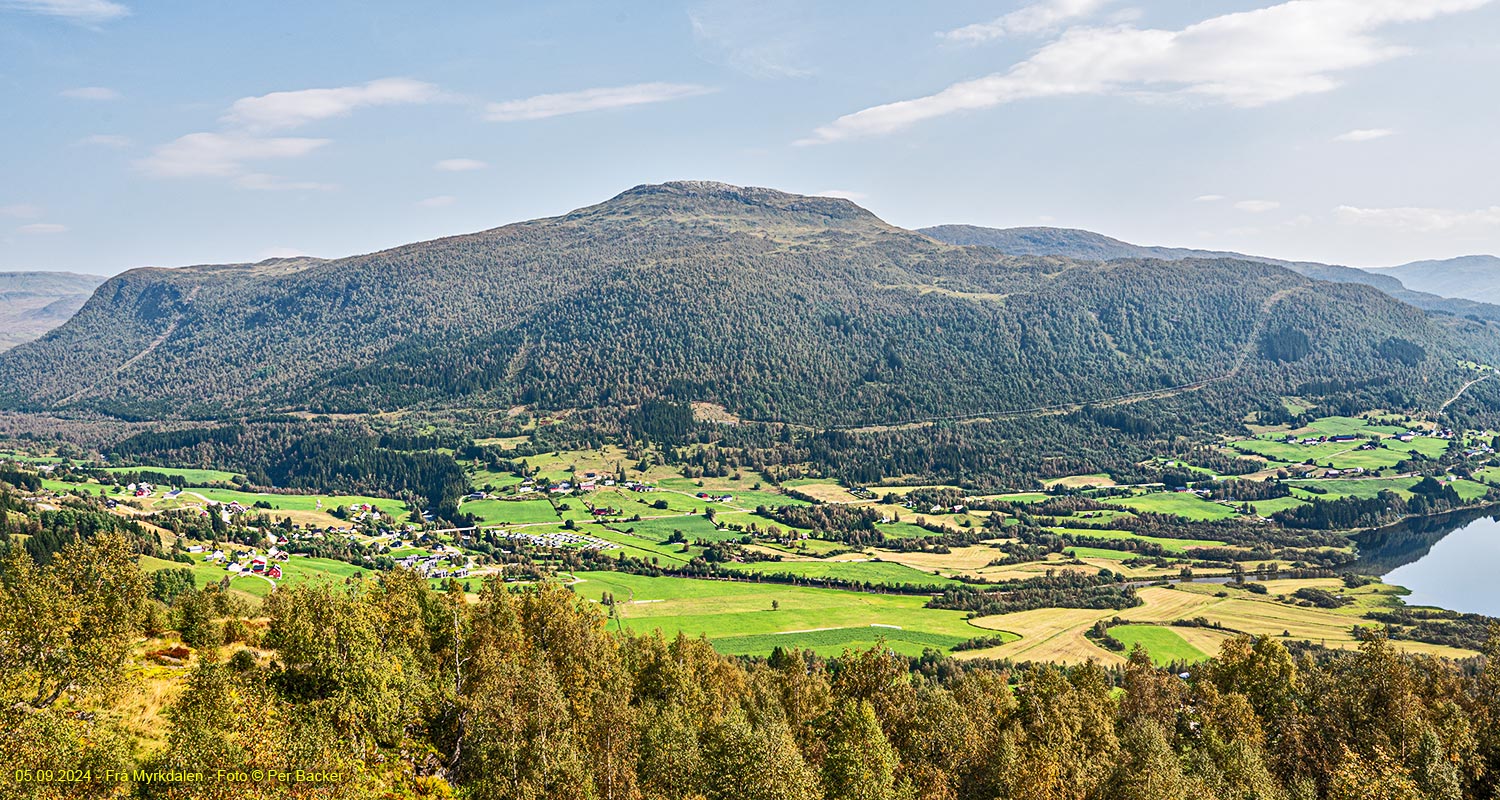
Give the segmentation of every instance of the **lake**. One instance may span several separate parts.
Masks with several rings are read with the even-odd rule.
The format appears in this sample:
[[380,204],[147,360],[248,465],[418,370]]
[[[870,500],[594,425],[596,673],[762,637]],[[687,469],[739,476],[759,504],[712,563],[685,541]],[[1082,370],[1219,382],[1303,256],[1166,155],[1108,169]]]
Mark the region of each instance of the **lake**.
[[1406,522],[1358,536],[1361,570],[1380,575],[1386,583],[1404,586],[1412,591],[1405,599],[1408,605],[1430,605],[1458,611],[1500,617],[1500,516],[1494,508]]

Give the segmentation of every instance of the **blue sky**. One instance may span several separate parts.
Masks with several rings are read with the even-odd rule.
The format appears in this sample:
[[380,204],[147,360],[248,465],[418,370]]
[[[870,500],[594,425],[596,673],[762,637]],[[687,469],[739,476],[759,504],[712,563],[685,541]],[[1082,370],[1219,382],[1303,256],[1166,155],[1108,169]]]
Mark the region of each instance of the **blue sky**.
[[334,257],[565,212],[641,183],[699,178],[850,197],[895,224],[1051,225],[1088,228],[1138,243],[1233,249],[1266,255],[1368,266],[1500,250],[1500,102],[1500,0],[1317,0],[829,2],[492,3],[280,2],[249,4],[123,0],[0,0],[0,269],[59,269],[110,274],[136,266],[245,261],[295,253]]

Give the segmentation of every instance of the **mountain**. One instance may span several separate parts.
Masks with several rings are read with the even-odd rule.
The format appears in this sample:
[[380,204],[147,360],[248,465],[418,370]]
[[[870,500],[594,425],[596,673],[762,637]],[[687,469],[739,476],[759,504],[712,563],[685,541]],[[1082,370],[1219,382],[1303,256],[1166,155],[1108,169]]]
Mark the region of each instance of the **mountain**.
[[283,410],[351,413],[433,408],[505,409],[520,404],[545,409],[624,407],[655,398],[716,403],[742,418],[831,426],[886,423],[1069,403],[1101,403],[1131,393],[1173,393],[1207,382],[1234,382],[1236,399],[1281,393],[1310,382],[1383,387],[1387,408],[1435,404],[1463,382],[1457,360],[1500,358],[1493,333],[1481,323],[1426,314],[1363,285],[1318,282],[1274,265],[1218,258],[1182,264],[1140,258],[1106,262],[1007,255],[991,248],[954,246],[888,224],[849,201],[703,182],[637,186],[603,203],[558,216],[336,260],[294,259],[247,264],[133,269],[104,283],[73,319],[41,338],[0,355],[0,407],[35,410],[90,409],[129,418],[206,417]]
[[105,281],[105,277],[61,272],[39,272],[0,272],[0,350],[5,350],[23,342],[32,340],[63,323],[78,311],[97,287]]
[[1000,229],[966,225],[943,225],[921,229],[922,233],[946,243],[990,247],[1013,255],[1051,255],[1091,260],[1140,259],[1150,258],[1174,261],[1189,259],[1232,259],[1277,265],[1317,280],[1370,285],[1401,301],[1427,310],[1500,322],[1500,301],[1500,271],[1487,280],[1496,286],[1496,293],[1488,298],[1458,290],[1457,281],[1447,282],[1440,291],[1437,281],[1428,281],[1425,285],[1409,282],[1397,271],[1418,265],[1371,271],[1351,267],[1309,262],[1290,261],[1233,252],[1135,245],[1087,230],[1043,227],[1027,227]]
[[1451,259],[1419,261],[1395,267],[1370,269],[1371,274],[1396,278],[1411,289],[1451,297],[1458,297],[1486,303],[1500,304],[1500,258],[1489,255],[1470,255]]

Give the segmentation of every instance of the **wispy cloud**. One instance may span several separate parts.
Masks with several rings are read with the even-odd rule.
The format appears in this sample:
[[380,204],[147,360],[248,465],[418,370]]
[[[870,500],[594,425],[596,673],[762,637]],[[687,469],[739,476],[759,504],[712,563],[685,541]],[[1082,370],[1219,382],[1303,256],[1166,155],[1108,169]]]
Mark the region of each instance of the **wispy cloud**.
[[657,103],[706,94],[716,90],[701,85],[654,82],[617,87],[594,88],[570,92],[539,95],[523,99],[492,103],[487,108],[487,118],[492,121],[516,121],[540,119],[564,115]]
[[262,138],[244,135],[202,132],[189,134],[157,147],[150,156],[136,163],[146,174],[156,177],[178,178],[187,177],[216,177],[245,178],[253,174],[246,164],[253,162],[294,158],[304,156],[327,144],[329,140],[297,137]]
[[130,11],[126,6],[107,0],[0,0],[0,9],[17,11],[63,18],[80,23],[99,23],[129,15]]
[[225,123],[259,131],[279,130],[297,127],[313,121],[345,116],[362,107],[430,103],[442,98],[443,93],[436,85],[404,78],[385,78],[354,86],[275,92],[263,95],[242,98],[234,102],[224,118]]
[[1355,129],[1334,137],[1333,141],[1354,143],[1371,141],[1395,135],[1395,131],[1388,129]]
[[33,219],[42,216],[43,210],[38,206],[27,203],[20,203],[0,206],[0,216],[22,219]]
[[423,208],[441,208],[453,205],[456,201],[455,197],[448,195],[441,195],[423,199],[417,202],[416,205]]
[[120,95],[119,91],[106,87],[79,87],[63,90],[59,94],[64,97],[76,99],[106,101],[118,99]]
[[813,74],[805,55],[809,47],[810,23],[807,4],[793,0],[759,0],[749,3],[738,0],[708,0],[692,7],[687,11],[698,56],[756,78],[786,78],[805,77]]
[[434,169],[439,171],[456,172],[481,170],[488,167],[487,162],[468,158],[452,158],[438,161],[434,165]]
[[49,235],[67,232],[68,229],[66,225],[53,223],[34,223],[19,227],[17,231],[24,234],[33,235]]
[[1368,226],[1428,233],[1464,229],[1500,227],[1500,206],[1469,210],[1418,207],[1364,208],[1349,206],[1340,206],[1335,211],[1335,218],[1343,224]]
[[1194,202],[1205,203],[1209,203],[1221,201],[1227,198],[1223,195],[1219,194],[1206,194],[1195,197]]
[[976,43],[1010,36],[1033,35],[1056,30],[1066,23],[1091,16],[1107,4],[1111,0],[1044,0],[1026,6],[990,21],[968,25],[938,34],[943,38],[953,42]]
[[928,119],[1035,98],[1106,93],[1175,94],[1249,108],[1338,88],[1341,74],[1406,55],[1410,49],[1380,39],[1375,32],[1396,24],[1417,22],[1484,7],[1493,0],[1291,0],[1271,7],[1213,17],[1180,30],[1141,29],[1128,25],[1109,28],[1072,28],[1028,58],[1004,72],[954,84],[929,96],[876,106],[838,118],[798,143],[815,144],[890,133]]
[[404,78],[387,78],[347,87],[285,91],[236,100],[221,119],[226,129],[221,132],[200,132],[186,135],[156,147],[151,155],[137,162],[137,166],[149,176],[165,178],[213,177],[228,178],[241,188],[259,190],[326,190],[338,188],[333,184],[285,178],[253,169],[251,165],[263,161],[301,158],[330,143],[326,138],[271,136],[270,132],[299,127],[315,121],[345,116],[360,108],[432,102],[444,98],[444,93],[432,84]]
[[1235,203],[1234,207],[1239,210],[1254,213],[1262,213],[1274,210],[1280,208],[1281,204],[1277,201],[1261,200],[1243,200]]

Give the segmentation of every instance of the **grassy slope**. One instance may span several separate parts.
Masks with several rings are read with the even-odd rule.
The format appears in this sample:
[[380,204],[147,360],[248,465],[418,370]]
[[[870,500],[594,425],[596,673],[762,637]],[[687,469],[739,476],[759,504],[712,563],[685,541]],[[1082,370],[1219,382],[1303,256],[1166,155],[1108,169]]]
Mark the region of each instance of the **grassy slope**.
[[[766,656],[774,646],[808,646],[827,654],[838,654],[845,647],[874,642],[883,636],[899,651],[920,653],[922,645],[905,639],[919,635],[948,637],[948,646],[987,633],[966,623],[963,612],[926,609],[924,597],[870,594],[829,589],[667,577],[656,578],[608,572],[582,572],[573,588],[587,598],[596,599],[607,590],[618,600],[623,626],[644,633],[658,628],[666,634],[706,635],[712,640],[735,639],[725,645],[728,650]],[[749,640],[739,637],[764,637],[772,634],[773,638]],[[830,629],[850,631],[836,635],[826,632]],[[780,604],[777,610],[770,609],[773,600]],[[876,629],[872,625],[896,626]]]

